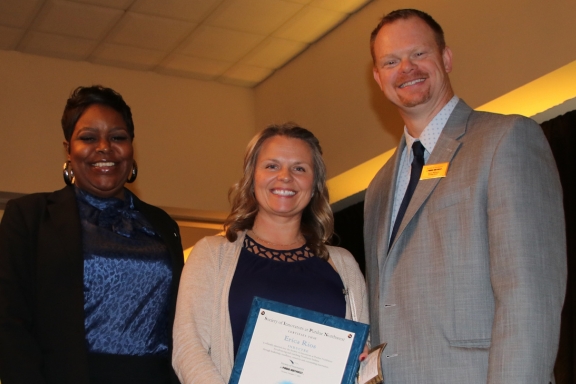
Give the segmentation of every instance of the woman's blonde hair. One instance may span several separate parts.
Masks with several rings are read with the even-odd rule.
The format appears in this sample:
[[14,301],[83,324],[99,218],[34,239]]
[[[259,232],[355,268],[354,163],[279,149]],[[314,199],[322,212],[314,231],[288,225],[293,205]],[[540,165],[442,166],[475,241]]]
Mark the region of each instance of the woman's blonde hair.
[[319,258],[328,259],[328,251],[325,245],[333,235],[334,223],[333,215],[329,202],[329,196],[326,184],[326,168],[322,156],[322,151],[318,139],[308,130],[292,123],[285,124],[269,126],[254,137],[248,145],[244,159],[244,175],[237,183],[232,186],[229,192],[229,200],[232,206],[231,212],[224,223],[225,230],[227,239],[231,242],[236,241],[238,231],[251,229],[258,211],[258,203],[254,194],[254,186],[255,168],[259,153],[264,142],[271,137],[278,136],[303,140],[310,146],[313,157],[314,180],[311,200],[303,211],[300,228],[308,246]]

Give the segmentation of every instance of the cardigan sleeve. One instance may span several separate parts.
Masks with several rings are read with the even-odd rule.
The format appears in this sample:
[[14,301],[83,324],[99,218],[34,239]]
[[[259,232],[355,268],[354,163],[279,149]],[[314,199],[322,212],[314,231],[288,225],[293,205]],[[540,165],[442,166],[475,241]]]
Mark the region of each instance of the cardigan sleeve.
[[[216,295],[218,283],[219,256],[208,240],[204,238],[195,245],[188,259],[185,264],[180,282],[173,333],[173,366],[182,384],[226,384],[211,356],[211,350],[214,340],[210,340],[213,334],[211,327],[216,326],[212,321],[212,304],[220,299]],[[216,349],[213,353],[219,353]]]
[[344,248],[336,247],[329,247],[330,256],[333,258],[338,272],[348,292],[348,302],[350,306],[350,310],[356,312],[356,317],[355,321],[358,321],[367,324],[369,323],[368,305],[368,301],[365,280],[353,255]]
[[35,239],[36,227],[26,220],[24,214],[16,203],[10,201],[7,205],[0,226],[0,379],[4,384],[19,383],[41,384],[46,383],[41,372],[43,361],[41,350],[34,335],[34,259],[33,254],[36,243]]

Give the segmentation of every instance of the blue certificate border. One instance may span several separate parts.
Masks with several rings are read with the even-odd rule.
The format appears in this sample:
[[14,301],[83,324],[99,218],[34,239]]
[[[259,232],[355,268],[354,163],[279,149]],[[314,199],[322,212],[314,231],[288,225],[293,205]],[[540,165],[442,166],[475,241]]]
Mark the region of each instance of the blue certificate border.
[[254,297],[233,368],[229,384],[237,384],[239,380],[243,368],[258,316],[261,309],[269,310],[290,316],[328,326],[352,332],[355,334],[341,384],[353,384],[359,365],[358,357],[363,350],[368,336],[369,326],[365,324],[297,307],[258,297]]

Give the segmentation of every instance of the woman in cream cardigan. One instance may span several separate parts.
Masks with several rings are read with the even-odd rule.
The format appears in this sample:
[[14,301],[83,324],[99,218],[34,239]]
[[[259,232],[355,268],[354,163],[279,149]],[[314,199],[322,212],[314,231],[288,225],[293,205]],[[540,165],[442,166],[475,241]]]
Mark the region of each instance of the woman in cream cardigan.
[[326,173],[319,142],[309,130],[289,124],[269,127],[254,137],[248,147],[244,162],[244,176],[230,191],[232,210],[225,223],[226,235],[207,237],[197,243],[185,265],[179,290],[174,329],[173,367],[182,383],[223,384],[228,382],[253,297],[257,296],[366,323],[368,319],[367,299],[363,277],[353,256],[344,249],[325,245],[333,233],[333,218],[329,203],[325,177]]

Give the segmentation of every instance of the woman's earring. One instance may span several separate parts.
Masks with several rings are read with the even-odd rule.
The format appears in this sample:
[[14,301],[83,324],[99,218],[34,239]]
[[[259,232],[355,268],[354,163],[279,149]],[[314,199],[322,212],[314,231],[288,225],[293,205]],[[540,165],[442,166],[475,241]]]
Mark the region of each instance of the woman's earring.
[[70,166],[70,161],[66,161],[63,165],[63,177],[66,184],[70,186],[74,184],[75,180],[74,172],[73,171]]
[[138,169],[136,161],[133,161],[132,171],[131,172],[127,180],[127,183],[132,183],[136,180],[138,172]]

